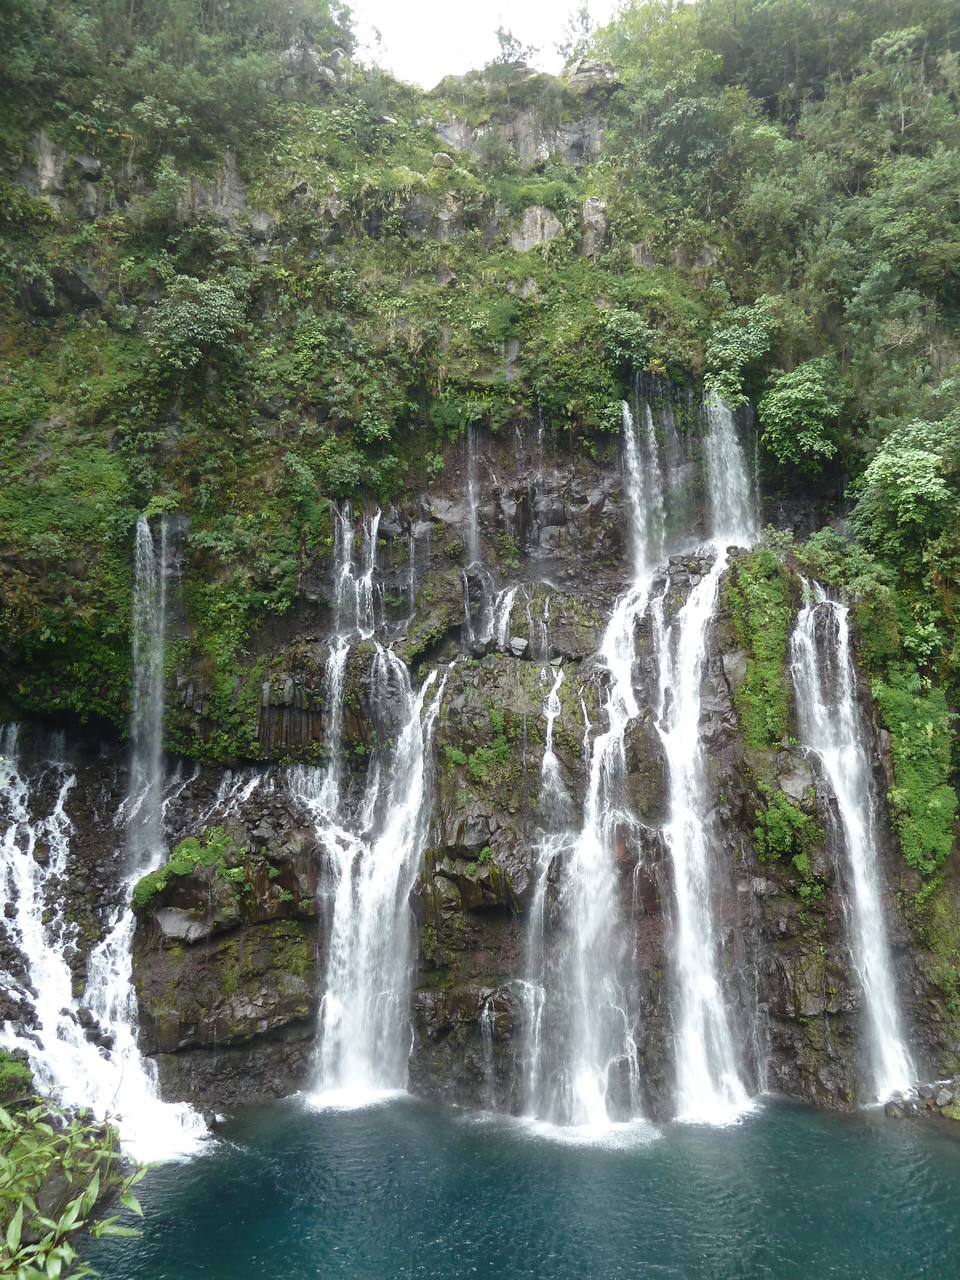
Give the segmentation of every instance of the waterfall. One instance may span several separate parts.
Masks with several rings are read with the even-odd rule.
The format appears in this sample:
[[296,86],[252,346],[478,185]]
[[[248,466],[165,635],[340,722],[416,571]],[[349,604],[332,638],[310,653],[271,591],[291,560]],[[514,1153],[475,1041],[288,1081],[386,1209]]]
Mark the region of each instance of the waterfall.
[[731,412],[717,400],[705,404],[707,432],[704,441],[705,481],[713,531],[714,566],[694,587],[673,622],[667,627],[662,596],[653,609],[654,631],[660,659],[660,689],[657,721],[669,768],[669,816],[664,833],[672,864],[674,893],[673,956],[676,985],[676,1080],[678,1117],[693,1121],[725,1122],[750,1105],[740,1074],[722,986],[719,963],[720,943],[712,911],[710,865],[713,845],[708,816],[707,763],[699,733],[701,679],[706,656],[707,629],[714,612],[728,544],[751,545],[758,533],[746,468]]
[[484,1000],[479,1019],[479,1024],[482,1058],[482,1100],[484,1111],[494,1111],[496,1100],[494,1050],[493,1040],[496,1014],[493,995]]
[[494,604],[492,629],[494,638],[499,649],[504,650],[508,647],[510,636],[510,627],[513,608],[519,589],[518,585],[511,588],[502,590],[497,596]]
[[[425,847],[429,820],[427,758],[446,680],[441,681],[425,712],[426,699],[437,680],[432,671],[416,696],[412,690],[406,666],[389,650],[377,646],[373,681],[379,699],[388,698],[401,709],[401,727],[394,749],[372,759],[357,824],[350,825],[325,806],[322,771],[299,767],[290,772],[291,791],[312,811],[317,833],[333,870],[334,898],[319,1040],[317,1086],[322,1098],[352,1105],[383,1092],[404,1089],[411,1042],[409,1007],[413,961],[413,917],[408,903]],[[381,787],[382,776],[390,778],[386,789]]]
[[131,758],[126,815],[127,825],[128,871],[137,874],[142,866],[163,852],[162,797],[164,779],[163,758],[163,716],[165,639],[167,612],[167,579],[169,568],[169,533],[166,519],[161,519],[158,546],[146,519],[141,517],[136,524],[132,621]]
[[376,614],[377,592],[374,582],[376,566],[377,542],[381,512],[379,507],[363,528],[363,549],[359,574],[353,570],[353,549],[356,535],[352,524],[349,504],[345,504],[337,513],[334,538],[334,624],[337,637],[371,638],[376,629]]
[[[130,980],[134,917],[129,905],[135,881],[161,863],[166,854],[163,838],[164,773],[162,752],[163,670],[169,539],[164,521],[157,546],[145,519],[139,520],[136,533],[133,621],[132,749],[129,794],[116,819],[126,829],[120,905],[104,939],[88,958],[85,1005],[74,998],[64,954],[76,931],[65,920],[58,884],[70,873],[71,824],[64,805],[76,778],[56,749],[34,777],[20,758],[17,728],[7,726],[0,752],[0,789],[9,824],[3,838],[4,895],[15,902],[14,934],[26,962],[39,1043],[28,1050],[41,1083],[58,1091],[65,1105],[90,1107],[98,1116],[117,1115],[124,1148],[142,1160],[163,1160],[192,1152],[207,1129],[200,1116],[185,1104],[169,1105],[159,1101],[155,1065],[140,1055],[136,1041],[137,1011],[135,993]],[[31,799],[45,772],[52,772],[58,789],[57,802],[45,818],[31,817]],[[38,863],[35,854],[41,841],[50,848],[46,864]]]
[[327,768],[297,766],[288,771],[288,788],[309,810],[333,878],[332,916],[318,1048],[316,1087],[323,1098],[352,1102],[404,1087],[411,1040],[408,1008],[412,976],[413,923],[408,901],[420,864],[429,824],[427,752],[439,710],[445,679],[424,711],[427,696],[437,680],[433,672],[415,696],[407,668],[394,653],[376,641],[370,675],[370,708],[389,728],[377,736],[384,742],[396,728],[396,746],[378,745],[370,758],[363,794],[352,818],[342,796],[341,745],[347,662],[352,642],[372,638],[377,628],[375,575],[379,509],[364,527],[363,553],[358,573],[353,566],[354,531],[348,506],[338,514],[334,547],[335,633],[325,675]]
[[[625,732],[630,721],[640,713],[633,687],[636,625],[649,604],[649,553],[658,553],[662,527],[656,528],[657,512],[663,508],[658,456],[648,434],[645,458],[629,404],[622,403],[624,502],[632,547],[633,583],[617,602],[602,641],[601,654],[608,677],[606,703],[607,731],[594,737],[589,762],[589,782],[580,832],[553,830],[542,835],[528,958],[528,1109],[557,1123],[598,1127],[639,1114],[639,1069],[626,963],[627,949],[620,918],[616,847],[636,826],[626,798]],[[556,815],[555,790],[560,781],[553,749],[553,723],[559,710],[558,677],[545,706],[548,736],[541,777],[541,809]],[[557,858],[563,866],[559,893],[563,922],[558,956],[551,962],[544,934],[551,865]]]
[[750,547],[759,537],[759,530],[754,491],[750,481],[743,448],[738,437],[734,417],[727,405],[712,396],[703,404],[703,414],[707,429],[703,441],[704,466],[708,504],[712,522],[712,541],[719,550],[731,545]]
[[416,613],[416,587],[417,583],[416,560],[416,544],[412,528],[407,536],[408,552],[407,595],[408,620],[414,620]]
[[901,1034],[890,955],[883,918],[881,885],[877,860],[877,802],[866,741],[856,697],[856,676],[851,652],[847,608],[827,598],[818,586],[814,598],[801,610],[791,641],[791,668],[797,699],[798,720],[802,744],[818,756],[837,799],[851,892],[844,902],[853,962],[862,987],[869,1031],[868,1038],[873,1092],[878,1102],[909,1088],[916,1074]]
[[465,436],[466,485],[467,517],[467,530],[465,542],[465,557],[468,567],[476,564],[479,560],[478,498],[476,472],[476,432],[473,423],[466,425]]
[[324,812],[335,813],[340,803],[341,771],[341,736],[347,664],[352,641],[372,638],[376,628],[376,590],[374,584],[378,532],[381,513],[379,507],[364,527],[362,560],[359,575],[353,571],[354,532],[349,504],[345,504],[336,514],[334,530],[334,638],[325,667],[323,685],[326,720],[324,745],[327,763],[321,783],[322,797],[317,798]]

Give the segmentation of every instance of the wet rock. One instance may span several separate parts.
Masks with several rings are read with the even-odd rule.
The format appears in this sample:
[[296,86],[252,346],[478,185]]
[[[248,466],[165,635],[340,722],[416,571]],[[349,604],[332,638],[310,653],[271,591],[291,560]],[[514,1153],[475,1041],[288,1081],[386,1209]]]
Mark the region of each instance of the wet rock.
[[264,211],[254,211],[250,216],[250,236],[256,242],[266,242],[274,238],[275,232],[275,220],[272,215]]
[[789,765],[778,773],[778,779],[781,790],[797,803],[807,799],[812,792],[815,780],[813,770],[808,761],[801,757],[795,757],[790,760]]
[[56,287],[77,307],[83,309],[102,307],[106,300],[105,293],[94,277],[90,269],[83,265],[78,265],[71,268],[63,267],[54,270],[53,277]]
[[535,205],[524,208],[520,227],[510,233],[510,245],[518,252],[525,252],[557,236],[562,229],[561,224],[552,211],[544,206]]
[[102,162],[97,158],[85,153],[76,153],[73,158],[75,174],[81,182],[99,182],[103,176],[103,169]]

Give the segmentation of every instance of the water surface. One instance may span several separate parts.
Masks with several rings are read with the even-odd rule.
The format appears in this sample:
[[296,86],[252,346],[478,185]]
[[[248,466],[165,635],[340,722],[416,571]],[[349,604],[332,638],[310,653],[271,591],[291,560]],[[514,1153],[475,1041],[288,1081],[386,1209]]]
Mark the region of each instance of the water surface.
[[315,1110],[299,1099],[264,1107],[228,1124],[206,1153],[189,1163],[157,1167],[142,1184],[145,1225],[139,1240],[96,1243],[86,1256],[107,1280],[281,1280],[327,1276],[385,1280],[415,1277],[571,1278],[644,1277],[956,1277],[960,1271],[960,1142],[917,1124],[887,1121],[880,1113],[840,1118],[772,1102],[731,1128],[635,1125],[616,1130],[604,1141],[584,1142],[503,1120],[482,1120],[404,1099],[358,1111]]

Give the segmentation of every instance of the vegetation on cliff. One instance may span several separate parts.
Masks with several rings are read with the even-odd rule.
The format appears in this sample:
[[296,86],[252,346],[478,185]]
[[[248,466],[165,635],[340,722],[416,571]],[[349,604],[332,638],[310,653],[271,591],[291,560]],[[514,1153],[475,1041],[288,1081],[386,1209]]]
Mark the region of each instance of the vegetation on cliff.
[[[0,93],[0,466],[0,697],[16,708],[126,718],[131,533],[137,513],[178,510],[188,518],[184,634],[169,662],[202,672],[213,692],[214,744],[197,752],[244,755],[261,673],[251,656],[257,636],[296,602],[303,571],[329,548],[332,501],[402,498],[434,484],[465,429],[551,428],[559,446],[601,456],[617,446],[620,399],[637,373],[706,386],[757,407],[766,490],[847,498],[851,538],[821,533],[802,554],[811,570],[850,595],[898,773],[893,805],[907,862],[932,884],[953,839],[958,742],[949,709],[960,701],[957,604],[960,587],[960,379],[958,361],[960,222],[960,30],[950,8],[932,0],[633,2],[581,48],[592,60],[555,79],[504,61],[424,93],[353,61],[348,9],[324,0],[132,4],[17,1],[0,16],[6,70]],[[750,670],[739,709],[756,743],[783,736],[781,574],[757,559],[731,586],[738,627],[753,627]]]

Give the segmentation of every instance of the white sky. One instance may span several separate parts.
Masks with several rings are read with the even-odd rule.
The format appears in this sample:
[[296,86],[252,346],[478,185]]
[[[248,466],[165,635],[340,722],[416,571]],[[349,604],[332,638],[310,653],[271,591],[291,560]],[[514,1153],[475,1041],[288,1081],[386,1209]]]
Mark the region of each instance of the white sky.
[[[579,0],[433,0],[347,0],[354,16],[361,60],[376,61],[399,78],[431,88],[447,74],[460,74],[490,62],[499,51],[495,33],[501,24],[525,46],[536,46],[541,50],[532,63],[545,70],[558,71],[562,62],[553,45],[563,39],[565,26],[572,12],[579,7]],[[619,0],[588,0],[593,25],[605,24],[619,7]],[[382,50],[374,47],[373,28],[378,29],[382,37]]]

